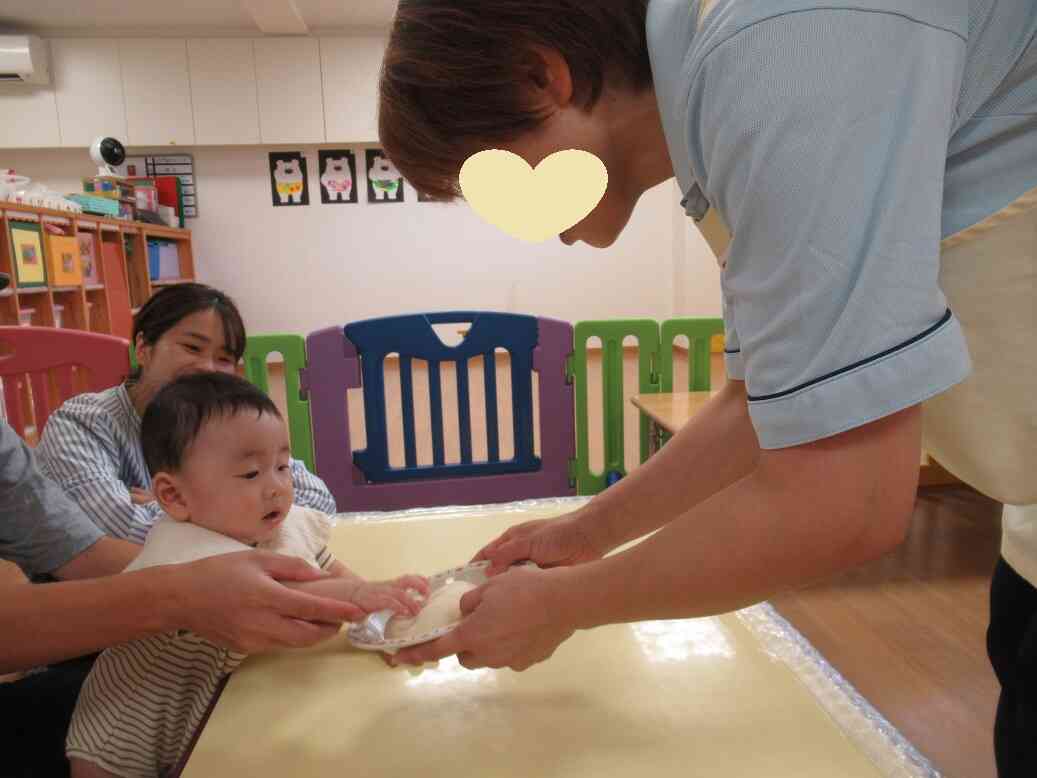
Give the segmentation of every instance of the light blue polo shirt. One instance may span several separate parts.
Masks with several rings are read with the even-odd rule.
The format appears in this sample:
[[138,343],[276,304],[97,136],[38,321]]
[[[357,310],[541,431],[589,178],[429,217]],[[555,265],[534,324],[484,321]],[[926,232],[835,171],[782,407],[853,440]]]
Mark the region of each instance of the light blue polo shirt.
[[901,410],[947,389],[967,377],[971,366],[963,334],[937,283],[940,239],[984,219],[1037,185],[1037,1],[1022,0],[718,0],[696,32],[699,0],[650,0],[647,29],[655,86],[673,165],[689,215],[698,217],[714,206],[733,232],[721,277],[729,376],[746,381],[750,413],[762,447],[787,447],[830,436]]

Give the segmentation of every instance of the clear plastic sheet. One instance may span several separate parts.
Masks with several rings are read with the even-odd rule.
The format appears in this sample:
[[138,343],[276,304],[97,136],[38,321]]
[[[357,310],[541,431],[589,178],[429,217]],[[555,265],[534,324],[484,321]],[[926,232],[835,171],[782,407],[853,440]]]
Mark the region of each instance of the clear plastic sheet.
[[[766,654],[787,667],[808,690],[839,728],[871,761],[887,778],[940,778],[940,774],[924,756],[891,724],[786,620],[767,602],[738,611],[734,614],[758,641]],[[419,521],[473,517],[492,512],[514,514],[516,523],[554,516],[579,508],[589,501],[590,497],[562,497],[473,506],[449,506],[389,512],[338,513],[335,521],[365,523],[388,521]]]
[[738,611],[735,615],[758,640],[768,655],[786,665],[807,688],[822,707],[848,738],[889,778],[940,778],[940,774],[925,757],[856,690],[803,636],[767,602]]
[[590,501],[590,497],[582,496],[570,497],[545,498],[505,503],[468,506],[446,506],[386,512],[345,512],[335,515],[335,521],[369,523],[385,521],[410,521],[472,517],[493,513],[497,514],[512,513],[516,515],[516,521],[519,522],[558,515],[563,512],[575,510]]

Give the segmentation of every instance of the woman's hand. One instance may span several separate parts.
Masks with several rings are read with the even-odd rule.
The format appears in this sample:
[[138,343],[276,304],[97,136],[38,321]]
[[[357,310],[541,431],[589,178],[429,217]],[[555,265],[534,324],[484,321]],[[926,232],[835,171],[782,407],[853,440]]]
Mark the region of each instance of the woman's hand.
[[145,505],[156,501],[152,492],[149,490],[137,487],[130,487],[129,492],[130,492],[131,502],[135,505]]
[[464,619],[456,629],[440,639],[402,650],[387,660],[391,665],[420,664],[456,654],[461,665],[468,669],[509,667],[519,672],[549,658],[561,643],[572,635],[575,628],[566,621],[557,605],[560,591],[557,571],[514,568],[464,595],[461,600],[461,609]]
[[493,576],[505,571],[516,562],[532,561],[543,568],[575,565],[599,559],[610,549],[604,539],[597,537],[588,530],[590,523],[578,513],[573,513],[552,519],[536,520],[513,526],[478,552],[472,561],[490,560],[489,575]]
[[288,582],[304,582],[327,579],[326,574],[299,559],[261,551],[247,551],[213,557],[187,564],[168,567],[168,590],[174,601],[174,628],[186,628],[220,645],[248,653],[284,647],[303,647],[316,644],[337,634],[342,623],[362,619],[366,613],[355,604],[294,590],[282,584]]

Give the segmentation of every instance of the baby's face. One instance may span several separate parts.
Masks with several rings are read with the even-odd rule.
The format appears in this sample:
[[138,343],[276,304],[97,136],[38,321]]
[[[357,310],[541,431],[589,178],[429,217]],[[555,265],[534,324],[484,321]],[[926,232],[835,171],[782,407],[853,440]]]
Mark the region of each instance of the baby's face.
[[272,537],[285,518],[293,502],[293,485],[290,466],[290,451],[288,431],[283,421],[267,413],[257,415],[255,410],[243,410],[232,416],[220,416],[207,421],[187,452],[177,480],[191,522],[249,544],[264,542]]

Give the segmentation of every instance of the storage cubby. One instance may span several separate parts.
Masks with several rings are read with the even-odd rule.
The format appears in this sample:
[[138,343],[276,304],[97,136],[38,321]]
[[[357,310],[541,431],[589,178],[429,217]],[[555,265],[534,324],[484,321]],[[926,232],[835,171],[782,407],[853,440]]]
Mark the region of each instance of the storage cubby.
[[[159,287],[194,280],[194,260],[190,231],[136,222],[129,222],[82,214],[71,214],[26,205],[0,202],[0,224],[4,232],[0,239],[0,271],[11,275],[11,286],[0,294],[0,325],[58,326],[129,337],[132,329],[132,315]],[[39,260],[47,269],[47,284],[40,286],[20,286],[15,263],[18,249],[11,240],[11,223],[39,231]],[[179,277],[152,281],[148,258],[148,242],[157,240],[174,245],[179,267]],[[75,268],[70,267],[70,254],[74,254]]]

